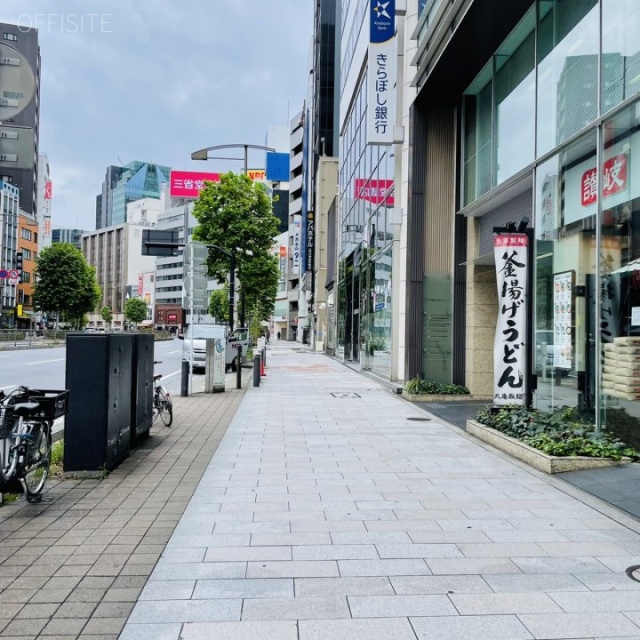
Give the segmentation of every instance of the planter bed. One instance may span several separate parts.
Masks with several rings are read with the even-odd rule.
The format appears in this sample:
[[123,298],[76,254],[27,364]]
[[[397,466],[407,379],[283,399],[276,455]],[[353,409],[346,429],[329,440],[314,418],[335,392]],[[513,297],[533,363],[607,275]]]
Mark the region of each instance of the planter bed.
[[493,398],[490,396],[477,396],[466,394],[411,394],[404,390],[403,389],[402,395],[405,399],[411,402],[454,402],[459,401],[489,401]]
[[466,432],[484,441],[518,459],[523,461],[537,469],[551,474],[577,470],[608,467],[629,464],[632,458],[624,458],[617,460],[610,458],[600,458],[581,456],[573,456],[561,457],[548,455],[518,440],[503,434],[495,429],[486,426],[474,420],[467,420]]

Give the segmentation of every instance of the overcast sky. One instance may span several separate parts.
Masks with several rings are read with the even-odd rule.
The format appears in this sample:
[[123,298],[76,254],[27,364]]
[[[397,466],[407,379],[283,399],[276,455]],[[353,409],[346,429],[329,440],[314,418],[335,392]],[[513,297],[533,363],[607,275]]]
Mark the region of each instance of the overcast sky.
[[[309,54],[313,29],[313,0],[273,0],[267,4],[254,0],[73,0],[53,3],[49,0],[1,0],[0,21],[38,27],[42,61],[41,94],[40,152],[48,155],[53,183],[53,226],[95,229],[95,197],[100,191],[107,166],[137,160],[150,161],[183,170],[210,171],[242,170],[242,161],[195,162],[190,159],[191,152],[204,147],[232,143],[265,144],[266,129],[271,125],[284,125],[300,111],[306,96],[310,64]],[[249,166],[263,167],[264,154],[252,152]]]

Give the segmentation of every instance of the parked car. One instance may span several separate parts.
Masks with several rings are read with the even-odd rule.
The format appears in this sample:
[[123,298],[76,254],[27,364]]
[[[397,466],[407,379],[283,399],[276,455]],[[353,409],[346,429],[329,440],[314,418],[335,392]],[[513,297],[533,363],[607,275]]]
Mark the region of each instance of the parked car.
[[[185,333],[177,336],[184,341],[182,356],[183,362],[193,362],[193,370],[205,368],[206,360],[206,339],[220,339],[225,341],[226,350],[225,357],[225,368],[234,371],[238,365],[237,358],[237,345],[242,346],[242,361],[245,361],[247,351],[252,344],[248,334],[248,328],[237,328],[231,333],[228,326],[220,325],[201,324],[188,327]],[[193,342],[193,355],[190,351]]]

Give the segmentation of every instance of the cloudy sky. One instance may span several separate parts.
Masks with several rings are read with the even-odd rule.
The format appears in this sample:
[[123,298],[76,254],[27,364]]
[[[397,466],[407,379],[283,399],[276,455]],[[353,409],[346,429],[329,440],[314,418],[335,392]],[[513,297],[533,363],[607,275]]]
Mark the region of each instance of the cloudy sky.
[[[190,159],[191,152],[204,147],[232,143],[264,144],[268,125],[284,125],[300,111],[307,92],[313,24],[313,0],[274,0],[267,4],[254,0],[69,0],[54,3],[49,0],[1,0],[0,21],[38,27],[42,62],[40,148],[49,158],[53,187],[53,226],[95,229],[95,196],[100,192],[106,166],[138,160],[151,161],[184,170],[211,171],[242,170],[242,161],[195,162]],[[264,156],[256,151],[249,159],[250,166],[262,167]]]

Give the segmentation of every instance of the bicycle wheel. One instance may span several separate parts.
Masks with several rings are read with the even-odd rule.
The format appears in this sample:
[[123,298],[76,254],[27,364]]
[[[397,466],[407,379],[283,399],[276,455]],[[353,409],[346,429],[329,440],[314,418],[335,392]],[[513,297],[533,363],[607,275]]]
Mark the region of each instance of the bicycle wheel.
[[162,387],[158,389],[158,411],[161,419],[165,426],[170,427],[172,423],[173,414],[172,411],[172,403],[168,395]]
[[51,452],[52,442],[50,425],[46,423],[33,424],[34,441],[29,444],[26,457],[23,480],[26,496],[28,502],[39,502],[41,498],[41,494],[48,476],[51,457]]
[[0,439],[0,482],[9,482],[11,479],[10,469],[14,453],[11,448],[14,443],[12,438],[7,437]]

